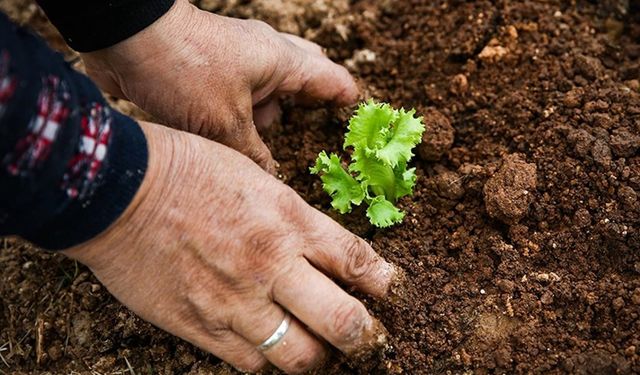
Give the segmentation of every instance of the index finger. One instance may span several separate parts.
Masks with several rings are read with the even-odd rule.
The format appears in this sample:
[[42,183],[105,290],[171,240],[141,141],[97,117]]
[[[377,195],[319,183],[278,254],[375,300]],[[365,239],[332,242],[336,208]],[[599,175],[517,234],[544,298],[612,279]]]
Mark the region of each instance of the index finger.
[[276,281],[273,286],[272,294],[274,301],[278,303],[293,314],[313,331],[346,354],[355,355],[373,350],[379,345],[386,341],[386,331],[380,322],[373,318],[362,303],[348,294],[320,272],[303,259],[299,259],[296,265],[287,269]]
[[314,223],[314,228],[308,231],[306,237],[307,245],[303,251],[305,258],[315,266],[332,276],[361,291],[376,297],[382,297],[386,296],[393,279],[397,273],[395,267],[378,255],[368,243],[345,229],[333,220],[319,211],[314,209],[310,222]]

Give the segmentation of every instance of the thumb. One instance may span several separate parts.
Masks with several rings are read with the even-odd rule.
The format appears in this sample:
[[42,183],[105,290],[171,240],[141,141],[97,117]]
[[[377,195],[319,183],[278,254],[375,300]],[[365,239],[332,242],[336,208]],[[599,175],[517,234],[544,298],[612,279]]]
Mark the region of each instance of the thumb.
[[298,74],[289,74],[282,84],[278,91],[295,94],[300,99],[304,101],[315,100],[332,101],[339,105],[350,105],[357,102],[359,95],[359,91],[356,82],[349,72],[343,67],[333,62],[327,57],[318,53],[312,53],[306,48],[297,47],[299,63],[295,65]]

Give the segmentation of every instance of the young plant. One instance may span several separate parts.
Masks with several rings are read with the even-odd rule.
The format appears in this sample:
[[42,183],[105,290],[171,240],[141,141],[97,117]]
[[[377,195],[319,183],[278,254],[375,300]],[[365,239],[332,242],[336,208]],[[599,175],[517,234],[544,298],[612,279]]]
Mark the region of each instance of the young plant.
[[351,162],[346,170],[342,167],[340,158],[334,152],[329,155],[324,151],[320,153],[314,166],[310,168],[311,173],[320,175],[324,189],[332,198],[332,206],[342,214],[350,212],[353,205],[359,206],[363,201],[368,205],[367,216],[372,224],[378,227],[387,227],[402,221],[404,213],[395,206],[396,200],[411,193],[416,180],[415,168],[407,168],[407,164],[413,156],[412,150],[421,140],[425,129],[421,117],[414,118],[415,110],[407,111],[403,109],[397,110],[385,103],[377,103],[371,100],[360,105],[355,114],[350,120],[343,148],[353,147]]

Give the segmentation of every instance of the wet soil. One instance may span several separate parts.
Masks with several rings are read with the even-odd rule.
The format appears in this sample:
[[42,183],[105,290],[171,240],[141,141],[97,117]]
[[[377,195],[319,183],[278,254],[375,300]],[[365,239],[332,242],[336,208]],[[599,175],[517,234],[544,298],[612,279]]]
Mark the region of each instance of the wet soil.
[[[636,1],[393,1],[317,2],[310,8],[300,1],[246,2],[208,0],[199,5],[221,13],[262,18],[283,29],[301,34],[324,45],[332,58],[344,62],[358,78],[365,94],[398,106],[415,107],[429,128],[415,161],[418,177],[415,195],[400,202],[408,214],[403,224],[387,230],[372,229],[360,211],[342,217],[333,212],[317,178],[307,172],[319,150],[339,151],[350,110],[287,108],[281,124],[266,137],[281,166],[281,177],[311,203],[369,241],[380,254],[403,268],[407,276],[402,295],[391,302],[361,297],[390,332],[389,346],[365,361],[352,362],[337,355],[321,372],[333,374],[509,373],[640,374],[640,46],[640,4]],[[138,373],[228,373],[232,370],[214,358],[142,321],[112,299],[86,269],[58,255],[46,254],[19,242],[7,241],[0,250],[0,373],[84,372],[125,373],[130,366]]]

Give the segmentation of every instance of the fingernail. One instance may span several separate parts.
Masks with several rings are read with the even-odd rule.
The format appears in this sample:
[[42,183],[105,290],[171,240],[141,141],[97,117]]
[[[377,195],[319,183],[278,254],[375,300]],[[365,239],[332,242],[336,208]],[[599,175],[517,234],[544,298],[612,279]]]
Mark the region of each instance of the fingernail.
[[369,357],[374,353],[385,347],[388,341],[387,338],[388,332],[382,323],[378,320],[372,317],[371,317],[370,323],[366,329],[362,336],[362,340],[355,346],[353,350],[347,352],[346,355],[351,359],[360,361]]
[[375,284],[373,290],[377,292],[374,297],[382,298],[386,298],[389,294],[392,285],[394,281],[397,277],[398,271],[396,266],[380,258],[379,258],[381,263],[378,268],[378,271],[374,282]]
[[394,265],[394,272],[389,282],[387,292],[384,299],[392,304],[396,305],[406,300],[408,295],[406,283],[406,274],[403,269]]
[[360,93],[359,89],[356,83],[354,81],[353,86],[350,90],[346,91],[345,92],[344,98],[343,98],[345,105],[349,106],[354,105],[359,101]]
[[269,161],[268,161],[265,167],[265,170],[270,174],[276,177],[277,177],[277,172],[279,167],[279,163],[276,161],[272,159]]

